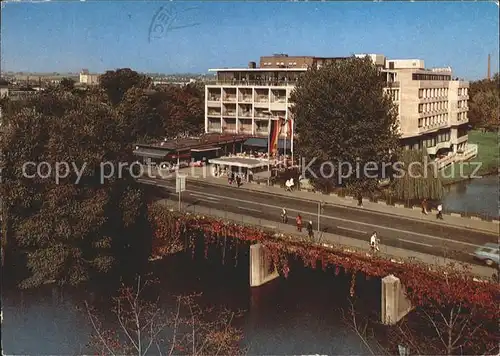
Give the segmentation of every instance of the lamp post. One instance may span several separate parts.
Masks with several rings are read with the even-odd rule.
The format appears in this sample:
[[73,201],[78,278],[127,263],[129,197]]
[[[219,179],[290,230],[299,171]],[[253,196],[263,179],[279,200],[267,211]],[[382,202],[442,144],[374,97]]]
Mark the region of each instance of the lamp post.
[[325,205],[326,205],[324,201],[318,201],[317,225],[318,234],[320,231],[320,219],[322,210],[324,206]]
[[268,144],[267,142],[268,150],[268,157],[267,161],[268,161],[267,165],[268,175],[267,184],[269,187],[270,183],[270,178],[271,174],[270,169],[270,159],[271,155],[270,140],[271,127],[272,113],[269,111],[264,111],[263,113],[268,116],[268,134],[267,132],[268,140]]

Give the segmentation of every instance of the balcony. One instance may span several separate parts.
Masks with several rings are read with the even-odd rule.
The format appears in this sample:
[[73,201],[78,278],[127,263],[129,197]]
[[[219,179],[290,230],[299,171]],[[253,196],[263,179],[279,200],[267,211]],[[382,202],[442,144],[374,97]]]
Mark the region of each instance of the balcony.
[[208,97],[208,101],[211,102],[220,102],[221,100],[221,96],[219,95],[209,95]]
[[236,102],[236,95],[229,95],[227,94],[223,96],[223,101],[226,102]]
[[251,103],[253,99],[252,96],[253,95],[240,95],[239,100],[241,102],[246,102]]
[[230,110],[226,110],[223,112],[223,116],[228,117],[236,117],[236,111]]
[[220,117],[221,115],[221,111],[211,110],[210,109],[207,113],[207,116],[215,116]]
[[205,84],[208,85],[234,86],[262,86],[267,87],[271,86],[284,87],[291,87],[295,86],[295,81],[270,80],[251,80],[247,81],[235,80],[217,80],[213,81],[206,81]]
[[252,112],[250,111],[246,111],[240,110],[238,113],[238,117],[252,117]]
[[399,88],[400,86],[400,82],[398,81],[394,81],[392,82],[387,82],[386,88]]

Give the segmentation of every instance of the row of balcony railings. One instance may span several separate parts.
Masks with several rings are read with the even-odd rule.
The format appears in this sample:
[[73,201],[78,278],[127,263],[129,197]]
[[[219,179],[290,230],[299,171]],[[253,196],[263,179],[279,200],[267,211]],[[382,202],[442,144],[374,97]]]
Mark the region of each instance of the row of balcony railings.
[[[269,118],[269,116],[266,112],[260,111],[255,111],[253,116],[251,111],[239,111],[238,114],[239,117],[253,117],[251,116],[258,118]],[[207,113],[208,116],[236,116],[237,111],[229,111],[231,110],[225,111],[209,110]],[[282,112],[283,113],[278,113],[272,116],[285,116],[286,113]]]
[[287,80],[224,80],[213,80],[204,82],[207,85],[218,85],[239,86],[295,86],[298,81],[293,79]]
[[[217,96],[209,96],[208,101],[218,102],[223,101],[236,102],[236,96],[223,96],[225,97]],[[257,95],[254,101],[256,102],[260,102],[265,103],[269,102],[269,96],[267,95]],[[279,96],[281,97],[272,96],[271,99],[271,103],[285,103],[287,98],[283,97]],[[240,102],[245,102],[252,103],[253,99],[251,95],[249,96],[241,96],[238,98]]]

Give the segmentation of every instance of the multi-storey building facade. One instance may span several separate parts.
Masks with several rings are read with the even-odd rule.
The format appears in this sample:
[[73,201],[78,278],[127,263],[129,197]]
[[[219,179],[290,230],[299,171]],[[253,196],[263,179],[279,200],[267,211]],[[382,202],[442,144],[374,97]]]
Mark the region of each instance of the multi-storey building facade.
[[84,69],[79,75],[79,82],[80,84],[93,85],[98,85],[99,83],[100,74],[95,74],[89,73],[88,69]]
[[[392,98],[398,110],[398,118],[402,145],[408,149],[426,149],[431,156],[463,152],[467,145],[468,82],[453,79],[451,68],[425,69],[424,60],[390,60],[381,55],[357,55],[358,57],[369,56],[380,69],[387,74],[387,85],[386,90]],[[259,68],[251,61],[248,68],[210,69],[216,73],[216,79],[206,85],[205,131],[245,134],[256,136],[264,136],[268,134],[269,118],[278,116],[290,119],[290,105],[289,98],[300,75],[312,67],[318,67],[330,61],[342,60],[344,58],[292,57],[285,55],[261,57]],[[287,135],[286,128],[282,134]]]

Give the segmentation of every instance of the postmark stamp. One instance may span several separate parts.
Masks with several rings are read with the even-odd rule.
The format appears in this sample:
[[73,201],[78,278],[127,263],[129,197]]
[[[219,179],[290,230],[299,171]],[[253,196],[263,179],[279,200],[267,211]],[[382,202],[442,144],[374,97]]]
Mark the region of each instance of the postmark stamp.
[[164,37],[168,33],[172,31],[199,25],[199,22],[192,22],[186,18],[186,13],[192,13],[198,8],[192,7],[182,9],[176,8],[173,3],[172,5],[165,5],[160,7],[154,15],[151,22],[148,33],[148,42],[150,43],[154,40]]

